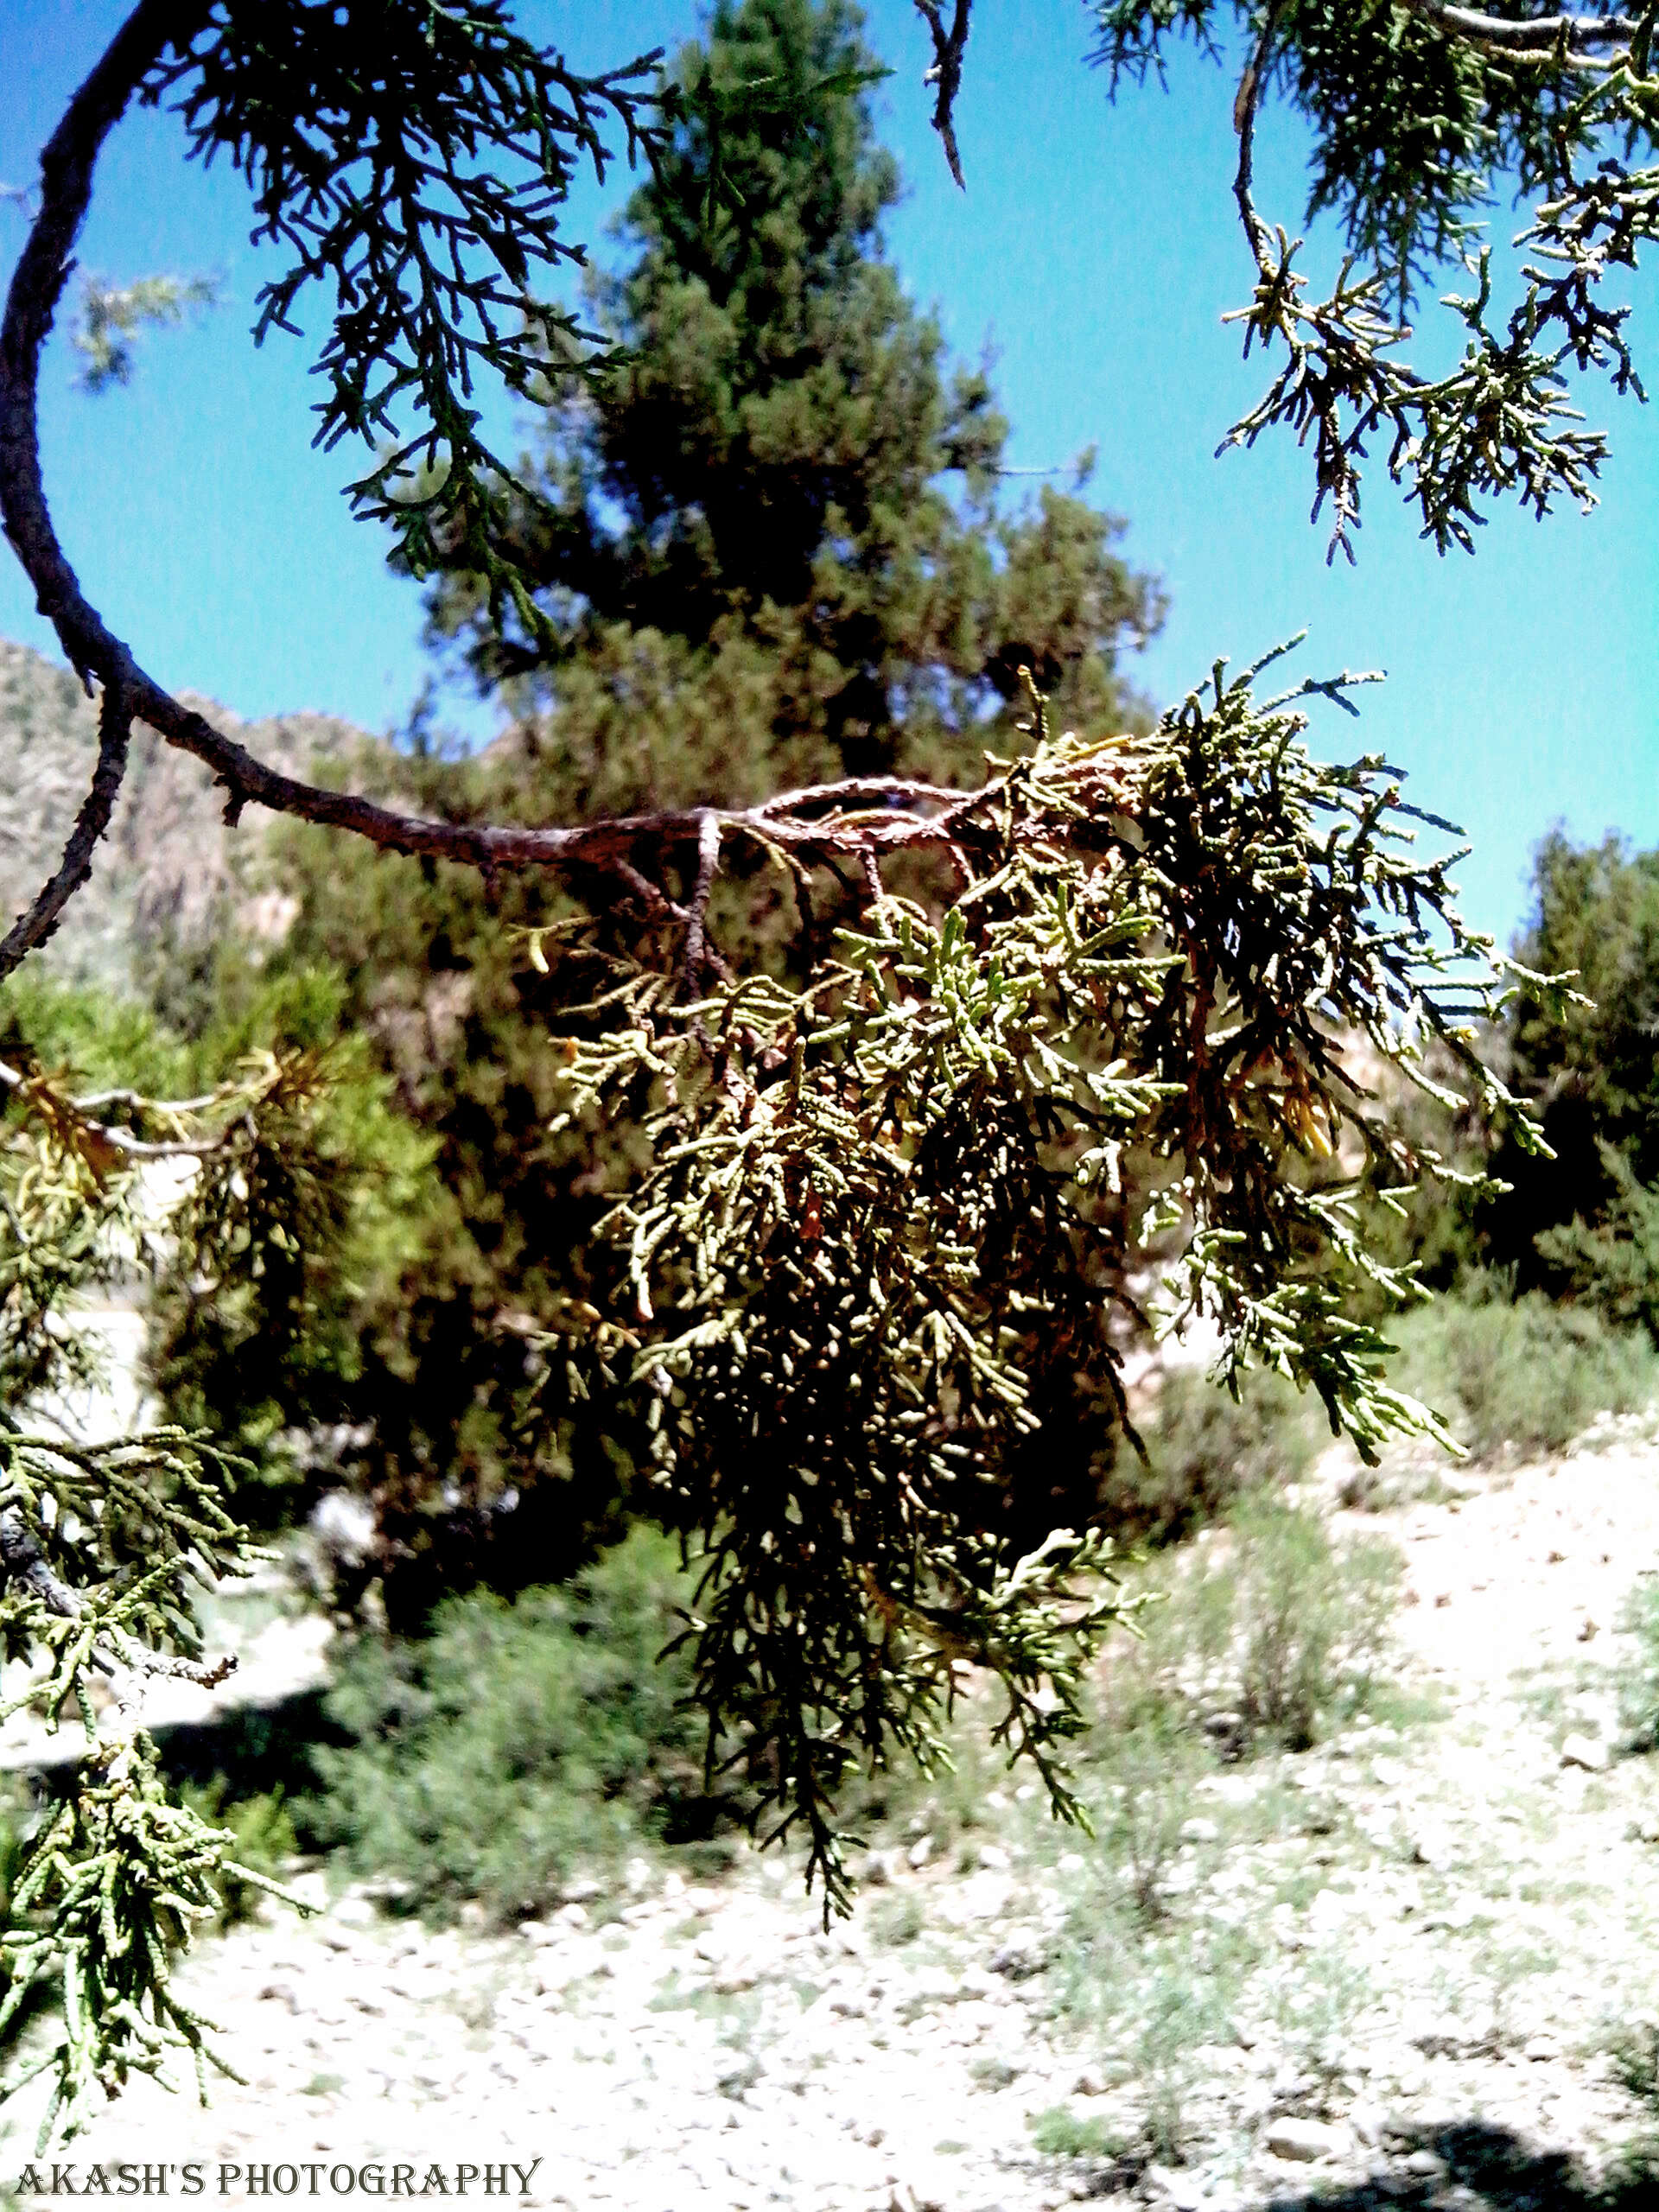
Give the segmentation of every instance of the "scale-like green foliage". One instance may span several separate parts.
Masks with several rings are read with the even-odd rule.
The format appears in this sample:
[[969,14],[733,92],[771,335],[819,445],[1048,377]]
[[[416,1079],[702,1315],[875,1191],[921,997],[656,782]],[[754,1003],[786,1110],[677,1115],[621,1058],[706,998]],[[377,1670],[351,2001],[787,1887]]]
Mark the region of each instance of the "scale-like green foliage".
[[224,1090],[177,1104],[153,1105],[125,1090],[77,1099],[46,1075],[0,1068],[11,1103],[0,1130],[0,1281],[6,1291],[0,1350],[0,1643],[23,1672],[0,1718],[30,1706],[55,1725],[65,1709],[79,1713],[88,1749],[28,1848],[0,1942],[0,2029],[47,1983],[60,1999],[61,2031],[0,2094],[48,2069],[55,2077],[41,2137],[82,2124],[94,2088],[114,2093],[133,2070],[156,2072],[175,2048],[207,2063],[203,2022],[170,1993],[170,1955],[197,1921],[218,1914],[218,1879],[264,1880],[231,1862],[232,1836],[167,1802],[142,1723],[142,1684],[158,1674],[213,1683],[228,1668],[203,1662],[193,1593],[246,1570],[255,1554],[226,1498],[250,1471],[204,1437],[170,1425],[102,1438],[86,1434],[79,1404],[100,1378],[97,1350],[77,1311],[87,1289],[153,1268],[188,1224],[143,1179],[148,1164],[193,1176],[203,1217],[221,1228],[219,1261],[229,1259],[253,1159],[298,1137],[315,1093],[315,1071],[271,1058]]
[[1161,1165],[1154,1230],[1177,1243],[1166,1281],[1167,1326],[1202,1315],[1220,1332],[1224,1379],[1259,1363],[1315,1392],[1368,1459],[1390,1431],[1446,1437],[1434,1416],[1383,1381],[1384,1339],[1347,1310],[1361,1281],[1398,1305],[1417,1294],[1408,1271],[1384,1268],[1360,1235],[1360,1180],[1401,1191],[1435,1165],[1395,1134],[1362,1080],[1356,1042],[1428,1088],[1422,1048],[1440,1039],[1494,1111],[1508,1101],[1472,1052],[1471,1023],[1494,1008],[1489,943],[1463,930],[1441,858],[1418,858],[1394,772],[1375,756],[1333,769],[1308,756],[1298,700],[1319,692],[1346,704],[1348,677],[1258,702],[1253,670],[1230,682],[1221,668],[1148,738],[1050,736],[1039,702],[1029,758],[994,764],[983,792],[951,810],[962,891],[942,912],[883,895],[801,988],[750,976],[690,1004],[662,973],[627,975],[593,1009],[599,1033],[570,1043],[573,1110],[637,1127],[651,1157],[604,1226],[626,1253],[632,1310],[601,1333],[607,1367],[631,1338],[664,1518],[702,1538],[709,1560],[691,1634],[714,1738],[730,1727],[784,1814],[806,1822],[829,1904],[844,1902],[832,1798],[849,1766],[899,1747],[926,1761],[958,1660],[991,1668],[1008,1696],[1001,1737],[1043,1770],[1058,1812],[1076,1815],[1058,1762],[1089,1650],[1119,1613],[1100,1537],[1056,1530],[1022,1554],[1019,1481],[1046,1365],[1090,1370],[1122,1406],[1109,1315],[1125,1305],[1135,1246],[1115,1196],[1126,1154]]
[[[1353,555],[1361,463],[1374,434],[1389,439],[1386,466],[1421,508],[1424,537],[1471,550],[1483,500],[1511,494],[1541,517],[1561,495],[1588,509],[1608,444],[1569,401],[1567,368],[1605,370],[1618,393],[1643,391],[1624,332],[1629,307],[1603,305],[1599,289],[1611,269],[1635,270],[1639,246],[1659,233],[1659,82],[1650,63],[1653,15],[1496,17],[1431,0],[1278,0],[1265,8],[1250,0],[1098,0],[1099,59],[1116,85],[1160,68],[1170,38],[1188,35],[1217,60],[1230,25],[1247,54],[1234,113],[1242,140],[1236,193],[1259,277],[1252,303],[1238,312],[1246,348],[1283,349],[1284,364],[1262,402],[1232,428],[1223,445],[1246,443],[1281,424],[1315,449],[1315,518],[1328,499],[1333,513],[1330,551]],[[1331,209],[1344,224],[1351,254],[1326,298],[1311,302],[1295,258],[1303,243],[1263,221],[1252,201],[1253,144],[1258,107],[1275,90],[1300,113],[1313,135],[1307,219]],[[1405,320],[1415,293],[1447,265],[1474,280],[1442,302],[1466,327],[1460,360],[1430,377],[1395,358],[1413,334]],[[1513,241],[1521,297],[1507,316],[1494,317],[1485,211],[1510,188],[1535,199],[1532,217]]]
[[582,164],[603,177],[610,156],[601,132],[620,125],[630,160],[652,149],[660,119],[642,83],[654,54],[597,76],[583,76],[519,34],[503,0],[378,0],[372,26],[327,0],[223,0],[177,55],[151,73],[144,96],[153,103],[175,93],[195,155],[206,162],[226,152],[253,192],[260,237],[288,251],[290,266],[263,289],[257,339],[274,327],[298,333],[291,317],[308,284],[332,282],[334,313],[316,368],[326,382],[316,442],[327,449],[353,435],[378,448],[375,467],[348,488],[358,513],[391,524],[415,575],[455,564],[486,578],[499,612],[511,601],[532,629],[539,620],[512,562],[498,547],[507,467],[480,435],[474,385],[481,370],[522,393],[543,375],[550,356],[578,366],[587,335],[576,316],[533,289],[536,273],[582,260],[582,246],[561,235],[558,216]]

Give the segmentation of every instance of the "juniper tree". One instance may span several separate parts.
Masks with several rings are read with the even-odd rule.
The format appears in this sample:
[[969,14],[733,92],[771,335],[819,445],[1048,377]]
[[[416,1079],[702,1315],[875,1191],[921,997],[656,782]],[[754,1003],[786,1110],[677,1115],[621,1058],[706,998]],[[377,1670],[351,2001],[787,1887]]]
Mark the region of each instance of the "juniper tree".
[[[504,524],[546,629],[497,631],[475,579],[438,578],[432,613],[512,717],[482,759],[454,760],[422,738],[373,766],[382,794],[423,811],[537,821],[766,798],[781,788],[880,770],[976,782],[984,747],[1020,747],[1018,664],[1031,662],[1062,719],[1099,728],[1147,718],[1121,679],[1122,656],[1158,623],[1160,595],[1114,548],[1122,525],[1074,486],[1046,480],[1033,500],[1001,474],[1006,429],[984,370],[954,365],[885,254],[880,229],[899,189],[862,88],[875,63],[841,0],[754,0],[720,10],[668,73],[694,103],[627,203],[613,276],[588,281],[589,320],[610,348],[608,362],[541,411]],[[435,1154],[432,1230],[399,1281],[363,1280],[353,1377],[313,1362],[316,1401],[288,1418],[353,1435],[348,1477],[376,1499],[382,1597],[394,1624],[418,1627],[438,1596],[482,1573],[501,1587],[573,1572],[629,1509],[640,1481],[632,1413],[603,1389],[568,1407],[557,1433],[522,1432],[514,1414],[537,1331],[574,1297],[602,1303],[609,1257],[590,1235],[620,1147],[609,1133],[549,1127],[561,1105],[556,1033],[586,988],[578,962],[538,975],[518,927],[580,910],[580,886],[397,868],[289,824],[271,863],[299,907],[281,949],[257,946],[257,974],[324,963],[343,979],[342,1022],[368,1039]],[[270,1430],[270,1360],[250,1356],[246,1328],[219,1294],[169,1296],[162,1312],[159,1376],[181,1420],[211,1419],[232,1437]],[[709,923],[728,960],[801,977],[864,890],[817,871],[807,943],[777,874],[738,855],[713,891]],[[1054,1377],[1045,1408],[1043,1502],[1028,1501],[1033,1535],[1089,1510],[1115,1439],[1110,1397]],[[181,963],[144,954],[166,1010],[217,1025],[216,997],[241,990],[250,959],[227,926],[209,991],[176,989]],[[611,950],[636,948],[656,926],[639,886],[605,918]],[[938,861],[911,861],[914,890],[946,884]]]
[[[563,639],[524,548],[528,514],[556,535],[572,514],[485,445],[470,399],[476,375],[603,395],[623,365],[538,289],[575,251],[559,216],[577,162],[605,162],[605,133],[671,173],[677,133],[708,125],[696,85],[655,86],[646,65],[587,78],[518,37],[499,1],[385,0],[372,11],[307,0],[140,0],[54,133],[0,334],[0,512],[68,661],[101,697],[99,755],[64,856],[0,946],[1,975],[48,935],[107,829],[135,717],[207,766],[233,817],[251,800],[386,852],[576,885],[594,925],[540,930],[529,945],[613,964],[568,1039],[569,1111],[632,1131],[637,1166],[609,1217],[626,1294],[607,1312],[572,1304],[543,1335],[540,1420],[608,1376],[639,1403],[661,1515],[704,1562],[689,1634],[714,1758],[734,1735],[839,1904],[835,1790],[850,1761],[932,1755],[960,1666],[982,1668],[1005,1699],[1001,1735],[1072,1814],[1062,1764],[1090,1649],[1122,1612],[1100,1531],[1055,1528],[1020,1551],[996,1516],[1039,1395],[1018,1350],[1035,1331],[1061,1359],[1116,1376],[1106,1314],[1128,1297],[1123,1216],[1108,1202],[1128,1148],[1159,1161],[1169,1325],[1202,1312],[1218,1327],[1223,1382],[1257,1360],[1315,1391],[1363,1452],[1434,1420],[1387,1385],[1382,1338],[1344,1309],[1345,1281],[1411,1293],[1367,1246],[1357,1176],[1399,1192],[1430,1166],[1370,1096],[1351,1039],[1423,1083],[1425,1047],[1443,1049],[1494,1112],[1505,1103],[1471,1041],[1500,988],[1433,855],[1381,758],[1325,767],[1306,748],[1306,708],[1351,705],[1348,677],[1262,698],[1258,671],[1212,676],[1144,734],[1055,727],[1027,664],[1024,731],[965,788],[891,766],[765,795],[541,824],[435,817],[270,770],[161,687],[87,601],[51,522],[35,429],[38,370],[104,140],[132,101],[178,105],[197,157],[228,156],[287,264],[263,296],[262,334],[326,289],[320,436],[371,447],[353,503],[391,530],[411,572],[470,578],[499,637],[556,658]],[[1552,316],[1590,353],[1618,347],[1588,286],[1646,221],[1634,171],[1580,187],[1569,166],[1605,119],[1646,129],[1647,27],[1610,17],[1519,27],[1425,1],[1338,25],[1315,13],[1264,19],[1243,90],[1241,196],[1262,275],[1251,327],[1292,345],[1292,374],[1266,412],[1319,426],[1322,484],[1351,520],[1353,443],[1340,408],[1393,424],[1450,531],[1482,484],[1576,487],[1599,453],[1557,435],[1555,387],[1532,341]],[[1562,84],[1494,144],[1575,194],[1546,233],[1571,259],[1559,292],[1541,283],[1510,353],[1483,341],[1461,385],[1389,383],[1373,289],[1310,310],[1249,203],[1249,137],[1262,83],[1326,51],[1339,89],[1421,37],[1495,88]],[[208,1448],[177,1433],[103,1448],[22,1435],[7,1444],[1,1505],[9,1649],[42,1656],[47,1703],[190,1651],[187,1575],[237,1565],[246,1541],[215,1499]],[[65,2026],[48,2057],[69,2110],[201,2031],[168,1993],[166,1937],[201,1904],[220,1843],[163,1807],[127,1703],[111,1728],[86,1698],[92,1748],[24,1874],[13,1984],[56,1978]],[[305,1082],[279,1066],[252,1098],[97,1103],[21,1070],[9,1084],[49,1148],[6,1216],[26,1315],[148,1145],[198,1156],[203,1221],[238,1198],[237,1147],[296,1142]],[[1364,138],[1339,142],[1354,220],[1408,246],[1462,219],[1465,188],[1408,161],[1412,124],[1440,118],[1440,81],[1408,73],[1379,105],[1393,172]],[[804,930],[823,884],[843,869],[861,889],[832,944],[810,946],[801,973],[734,969],[715,891],[738,867],[772,869]],[[969,6],[934,8],[938,121],[949,157]],[[632,960],[595,934],[624,899],[650,922]],[[1154,59],[1162,17],[1124,19],[1122,60]],[[1481,407],[1463,431],[1440,410],[1478,386]]]

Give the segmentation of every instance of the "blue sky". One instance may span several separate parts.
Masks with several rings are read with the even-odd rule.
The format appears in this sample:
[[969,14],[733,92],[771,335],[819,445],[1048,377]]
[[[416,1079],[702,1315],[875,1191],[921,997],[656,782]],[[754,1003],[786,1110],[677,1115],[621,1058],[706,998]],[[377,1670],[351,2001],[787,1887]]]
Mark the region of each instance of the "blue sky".
[[[1557,820],[1582,839],[1618,827],[1639,844],[1659,845],[1659,413],[1591,385],[1583,402],[1615,449],[1593,516],[1496,514],[1474,556],[1434,555],[1374,459],[1357,569],[1324,565],[1325,533],[1308,525],[1312,466],[1282,437],[1215,461],[1214,446],[1267,380],[1219,317],[1249,294],[1250,267],[1231,204],[1230,79],[1191,57],[1109,108],[1102,76],[1084,67],[1090,20],[1078,0],[980,0],[958,124],[969,191],[954,190],[927,122],[925,35],[908,0],[873,0],[871,40],[897,72],[876,95],[883,133],[901,160],[910,191],[888,226],[893,257],[963,355],[993,344],[1016,465],[1042,468],[1098,447],[1094,496],[1130,519],[1129,556],[1163,575],[1173,604],[1167,630],[1130,672],[1157,699],[1179,696],[1222,653],[1239,662],[1306,626],[1306,670],[1387,669],[1357,727],[1332,713],[1315,729],[1322,749],[1382,751],[1411,773],[1410,797],[1464,823],[1477,849],[1459,871],[1469,918],[1505,937],[1523,915],[1530,849]],[[353,457],[311,453],[307,349],[279,334],[256,353],[245,336],[269,257],[249,246],[246,200],[233,175],[186,167],[172,120],[148,114],[127,121],[106,153],[81,262],[112,281],[163,270],[217,272],[225,303],[192,328],[148,340],[136,383],[92,401],[73,390],[73,358],[60,340],[48,358],[42,416],[47,477],[65,542],[93,599],[163,681],[215,696],[244,715],[316,707],[383,731],[403,717],[423,677],[418,593],[387,573],[377,535],[351,522],[339,492]],[[9,0],[0,13],[0,181],[25,182],[63,101],[125,12],[114,0]],[[659,42],[674,48],[696,25],[686,0],[523,0],[520,20],[582,64],[609,63]],[[1257,172],[1263,211],[1294,226],[1305,193],[1294,124],[1270,115]],[[0,567],[0,635],[50,647],[19,572]],[[1634,338],[1659,385],[1659,303],[1637,279]],[[606,193],[583,192],[572,223],[592,237],[629,184],[619,171]],[[0,207],[0,244],[10,261],[22,221]],[[1314,233],[1315,275],[1334,265],[1333,241]],[[451,717],[480,730],[479,707],[456,699]],[[1518,226],[1499,207],[1495,236]]]

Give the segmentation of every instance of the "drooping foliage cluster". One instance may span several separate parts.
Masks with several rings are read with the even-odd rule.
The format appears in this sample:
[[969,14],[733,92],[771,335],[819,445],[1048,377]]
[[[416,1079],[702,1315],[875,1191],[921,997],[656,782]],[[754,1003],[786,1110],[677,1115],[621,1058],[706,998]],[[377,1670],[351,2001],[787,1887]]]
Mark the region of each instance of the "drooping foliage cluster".
[[[1388,470],[1420,508],[1425,537],[1471,550],[1484,502],[1511,494],[1541,516],[1562,496],[1590,507],[1607,444],[1572,404],[1569,371],[1602,370],[1618,393],[1643,391],[1624,334],[1630,306],[1604,301],[1603,284],[1614,270],[1635,270],[1640,247],[1659,233],[1659,74],[1653,67],[1651,15],[1485,13],[1433,0],[1394,0],[1356,9],[1319,0],[1220,7],[1207,0],[1099,0],[1100,60],[1116,88],[1159,68],[1168,41],[1183,37],[1243,67],[1235,114],[1241,141],[1236,192],[1258,277],[1253,301],[1238,314],[1247,344],[1282,359],[1269,391],[1224,443],[1246,443],[1281,425],[1314,448],[1316,516],[1330,503],[1331,548],[1353,556],[1362,462],[1372,441],[1384,440]],[[1257,213],[1251,188],[1257,116],[1276,93],[1312,133],[1312,175],[1305,220],[1330,210],[1342,225],[1350,253],[1326,297],[1315,300],[1296,257],[1303,243]],[[1401,355],[1414,299],[1450,267],[1461,288],[1444,302],[1462,327],[1460,358],[1437,371],[1409,366]],[[1485,232],[1511,192],[1534,202],[1514,242],[1514,268],[1495,266]],[[1507,315],[1492,302],[1519,292]]]
[[561,210],[582,166],[603,177],[612,155],[601,133],[620,127],[629,162],[647,154],[663,118],[646,81],[653,54],[585,77],[518,32],[503,0],[391,0],[376,9],[372,33],[324,0],[213,7],[145,82],[143,98],[178,107],[197,159],[226,156],[251,188],[260,238],[289,255],[289,267],[263,288],[257,340],[273,328],[290,331],[308,285],[333,283],[333,325],[316,365],[326,384],[316,442],[327,448],[357,437],[375,451],[375,466],[348,489],[358,513],[391,526],[414,574],[459,562],[486,579],[496,606],[534,625],[535,611],[497,547],[504,466],[480,434],[476,386],[481,374],[524,393],[553,351],[577,364],[584,336],[578,317],[536,289],[582,254],[559,230]]
[[[649,1160],[601,1227],[627,1261],[622,1312],[596,1323],[595,1357],[644,1392],[660,1511],[707,1551],[692,1637],[713,1746],[728,1729],[791,1823],[804,1821],[831,1903],[844,1900],[832,1804],[847,1767],[899,1746],[926,1760],[960,1659],[991,1669],[1008,1696],[1002,1736],[1042,1766],[1060,1810],[1071,1809],[1052,1753],[1076,1728],[1082,1661],[1116,1611],[1109,1596],[1068,1611],[1065,1575],[1103,1564],[1098,1538],[1054,1529],[1039,1410],[1058,1377],[1116,1384],[1134,1242],[1115,1198],[1128,1154],[1156,1163],[1153,1227],[1173,1241],[1165,1285],[1166,1326],[1202,1315],[1219,1331],[1224,1378],[1260,1363],[1315,1392],[1368,1459],[1390,1431],[1440,1434],[1434,1417],[1385,1383],[1382,1338],[1349,1310],[1358,1281],[1402,1304],[1415,1286],[1375,1258],[1359,1231],[1361,1190],[1405,1191],[1430,1166],[1377,1110],[1358,1052],[1432,1089],[1421,1057],[1431,1041],[1450,1054],[1494,1111],[1508,1100],[1474,1053],[1472,1025],[1495,1010],[1484,944],[1462,930],[1440,859],[1412,853],[1414,814],[1380,758],[1327,769],[1307,755],[1298,700],[1317,691],[1346,703],[1347,679],[1258,701],[1255,670],[1229,682],[1223,670],[1145,738],[1052,736],[1039,702],[1032,753],[1004,764],[949,817],[961,889],[940,907],[881,895],[802,987],[751,975],[690,1002],[658,969],[626,975],[594,1004],[596,1033],[571,1042],[573,1109],[637,1128]],[[575,1381],[569,1341],[544,1350]]]
[[59,1997],[60,2026],[3,2093],[44,2070],[54,2079],[41,2135],[79,2126],[95,2088],[114,2094],[134,2071],[156,2072],[175,2050],[214,2064],[203,2020],[172,1993],[171,1957],[197,1922],[215,1916],[219,1878],[264,1881],[231,1860],[231,1836],[167,1800],[142,1722],[143,1684],[158,1675],[214,1684],[228,1663],[205,1661],[192,1599],[222,1578],[245,1573],[255,1554],[230,1502],[248,1473],[209,1436],[170,1424],[121,1430],[96,1410],[103,1363],[81,1308],[89,1292],[212,1255],[225,1278],[260,1272],[248,1199],[265,1162],[303,1156],[316,1098],[316,1071],[298,1059],[270,1056],[207,1096],[159,1103],[124,1089],[78,1096],[41,1070],[0,1066],[7,1099],[0,1131],[0,1637],[15,1675],[0,1717],[27,1707],[83,1729],[86,1746],[39,1823],[0,1938],[0,2030],[48,1986]]

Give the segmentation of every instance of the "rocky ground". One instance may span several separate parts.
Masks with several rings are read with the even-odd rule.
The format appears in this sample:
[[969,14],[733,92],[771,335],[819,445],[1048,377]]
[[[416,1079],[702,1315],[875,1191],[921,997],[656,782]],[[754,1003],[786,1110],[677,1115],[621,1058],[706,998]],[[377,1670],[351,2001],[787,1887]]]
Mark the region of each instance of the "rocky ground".
[[[584,1891],[512,1936],[427,1931],[353,1891],[305,1925],[283,1913],[203,1947],[185,1971],[248,2082],[220,2086],[208,2111],[141,2084],[72,2148],[79,2181],[92,2160],[206,2161],[244,2169],[287,2160],[424,2164],[537,2160],[527,2196],[536,2204],[686,2212],[779,2205],[842,2212],[1033,2212],[1094,2196],[1208,2209],[1388,2200],[1443,2209],[1645,2201],[1657,2192],[1630,2152],[1658,2111],[1628,2084],[1659,2019],[1659,1759],[1619,1756],[1614,1680],[1630,1648],[1618,1624],[1637,1579],[1659,1567],[1659,1466],[1651,1444],[1627,1434],[1552,1467],[1458,1481],[1457,1493],[1335,1519],[1395,1540],[1408,1562],[1394,1657],[1368,1711],[1307,1752],[1266,1756],[1196,1776],[1153,1919],[1131,1909],[1125,1874],[1103,1847],[1040,1821],[1029,1798],[977,1769],[885,1843],[856,1920],[825,1934],[783,1862],[748,1853],[718,1883],[688,1884],[668,1859],[635,1862],[624,1890]],[[0,2179],[27,2158],[31,2123],[20,2111],[0,2151]]]

